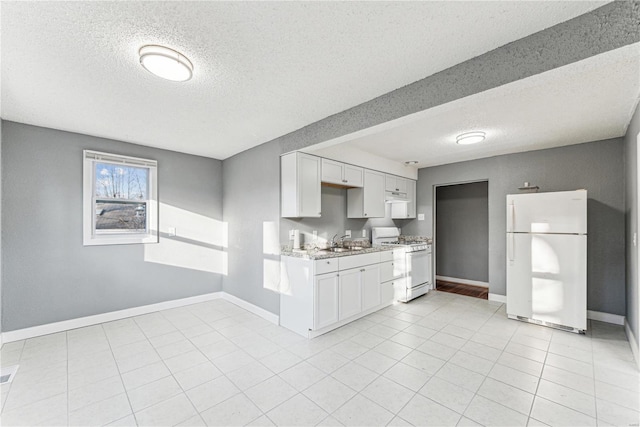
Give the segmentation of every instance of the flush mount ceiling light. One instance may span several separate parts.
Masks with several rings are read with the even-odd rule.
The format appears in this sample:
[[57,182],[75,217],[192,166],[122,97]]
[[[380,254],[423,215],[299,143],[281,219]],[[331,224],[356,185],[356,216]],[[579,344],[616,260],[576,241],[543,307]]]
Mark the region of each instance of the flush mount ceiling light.
[[469,132],[461,134],[456,137],[456,143],[462,145],[468,145],[477,143],[482,142],[485,138],[485,132],[479,131],[475,131],[473,132]]
[[192,78],[193,72],[193,64],[182,54],[172,49],[157,45],[147,45],[140,48],[139,53],[140,59],[140,63],[146,70],[159,77],[173,81],[186,81]]
[[408,166],[410,165],[414,165],[418,164],[418,161],[412,160],[410,161],[405,161],[404,164]]

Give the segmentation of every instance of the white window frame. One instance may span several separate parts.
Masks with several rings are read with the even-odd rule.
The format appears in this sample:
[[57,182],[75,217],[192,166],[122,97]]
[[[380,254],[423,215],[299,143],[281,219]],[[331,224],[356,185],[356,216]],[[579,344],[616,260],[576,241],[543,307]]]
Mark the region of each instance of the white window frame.
[[[83,246],[102,245],[131,244],[158,243],[158,208],[157,185],[157,161],[88,150],[83,150]],[[148,207],[146,213],[146,232],[119,232],[115,231],[103,233],[95,233],[95,202],[96,198],[95,191],[95,181],[96,177],[95,166],[97,162],[102,163],[121,164],[119,165],[148,168],[149,172],[148,192],[146,202]]]

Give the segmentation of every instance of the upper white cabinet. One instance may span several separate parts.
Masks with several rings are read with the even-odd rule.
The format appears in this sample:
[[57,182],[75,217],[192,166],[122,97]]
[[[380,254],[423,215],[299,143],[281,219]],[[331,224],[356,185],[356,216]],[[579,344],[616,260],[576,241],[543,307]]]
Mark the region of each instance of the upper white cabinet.
[[298,152],[285,155],[281,157],[281,213],[282,217],[321,217],[321,158]]
[[416,181],[410,180],[406,180],[406,191],[408,202],[396,203],[391,203],[391,215],[392,219],[409,219],[416,218]]
[[342,163],[340,162],[322,158],[322,173],[321,178],[322,182],[335,184],[352,187],[362,187],[364,183],[364,168]]
[[355,188],[347,190],[347,218],[376,218],[385,216],[385,203],[384,199],[385,193],[385,174],[370,170],[364,170],[364,186],[361,188]]
[[385,190],[387,191],[394,192],[407,193],[407,184],[408,180],[404,178],[388,174],[385,177]]

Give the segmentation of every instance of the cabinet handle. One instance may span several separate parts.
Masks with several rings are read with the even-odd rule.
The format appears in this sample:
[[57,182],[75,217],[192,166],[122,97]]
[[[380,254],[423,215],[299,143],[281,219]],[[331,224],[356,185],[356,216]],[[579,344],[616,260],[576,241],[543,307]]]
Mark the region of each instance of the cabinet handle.
[[365,216],[367,216],[366,212],[364,215]]
[[365,270],[364,268],[359,270],[362,272],[366,271]]
[[396,188],[396,191],[399,191],[399,188]]
[[349,181],[347,180],[342,180],[342,182],[346,183],[347,182]]

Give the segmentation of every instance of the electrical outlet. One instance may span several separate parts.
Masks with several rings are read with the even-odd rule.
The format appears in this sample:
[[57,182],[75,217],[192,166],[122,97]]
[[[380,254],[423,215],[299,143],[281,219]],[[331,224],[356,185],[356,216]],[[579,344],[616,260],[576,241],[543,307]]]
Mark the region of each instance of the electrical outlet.
[[349,238],[351,237],[351,230],[346,230],[345,233],[346,237]]
[[367,231],[368,230],[364,229],[362,231],[362,237],[365,238],[367,237]]
[[423,221],[425,219],[425,215],[423,214],[418,214],[418,219],[419,221]]
[[289,239],[292,240],[294,239],[295,235],[295,230],[291,229],[293,230],[289,230]]
[[168,235],[171,236],[176,236],[176,228],[174,227],[168,227]]

